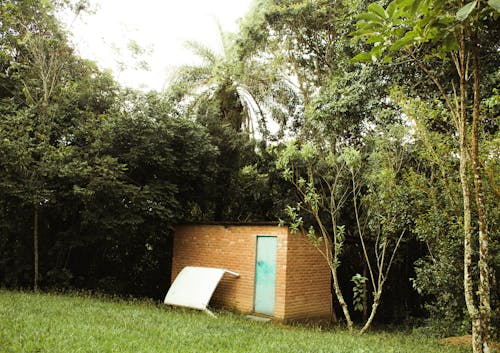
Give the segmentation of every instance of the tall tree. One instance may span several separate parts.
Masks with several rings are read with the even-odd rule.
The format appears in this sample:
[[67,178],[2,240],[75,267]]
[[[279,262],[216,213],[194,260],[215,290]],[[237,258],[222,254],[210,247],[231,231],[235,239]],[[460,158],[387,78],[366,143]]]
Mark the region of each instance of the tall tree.
[[179,101],[180,114],[195,117],[197,121],[206,126],[211,134],[213,143],[219,148],[218,160],[219,166],[214,187],[214,219],[221,220],[232,217],[245,218],[249,215],[234,214],[239,207],[232,208],[231,204],[238,204],[239,192],[243,191],[244,173],[250,171],[250,166],[255,164],[259,158],[256,153],[256,141],[260,140],[264,147],[270,134],[267,125],[269,121],[283,120],[298,98],[297,93],[278,76],[274,76],[272,67],[263,64],[254,58],[241,59],[236,56],[233,37],[229,34],[219,31],[223,50],[219,53],[196,42],[187,43],[200,60],[200,64],[180,67],[169,90],[172,97]]
[[[302,144],[298,141],[291,141],[278,159],[278,167],[283,173],[284,178],[293,184],[301,201],[294,207],[288,206],[288,218],[292,230],[304,232],[323,255],[331,270],[335,294],[343,312],[349,331],[354,332],[353,313],[340,282],[341,265],[347,241],[354,241],[348,236],[356,234],[360,244],[362,261],[367,270],[365,276],[358,273],[351,278],[354,283],[353,310],[362,310],[366,308],[366,286],[370,285],[373,293],[371,308],[359,332],[364,333],[369,329],[379,308],[387,279],[404,235],[409,227],[409,218],[410,210],[404,179],[404,166],[409,144],[402,143],[405,129],[395,128],[390,131],[378,131],[366,142],[372,146],[363,153],[350,146],[337,148],[328,136],[318,135],[318,140],[309,137],[308,142]],[[353,212],[354,224],[349,224],[349,211]]]
[[[446,105],[455,125],[459,143],[460,166],[459,171],[462,189],[463,206],[464,256],[464,291],[467,308],[472,322],[472,345],[475,352],[489,352],[491,307],[490,302],[489,237],[483,191],[483,179],[479,158],[478,130],[480,121],[481,81],[480,75],[481,41],[491,35],[500,7],[497,1],[474,1],[467,3],[460,1],[453,2],[439,1],[408,1],[394,0],[384,9],[379,3],[371,3],[367,12],[359,16],[357,35],[367,37],[369,43],[374,44],[373,49],[368,53],[359,54],[355,59],[362,60],[370,60],[384,57],[384,61],[391,61],[395,55],[402,53],[415,63],[433,82]],[[475,197],[477,213],[479,253],[478,265],[479,269],[478,304],[474,300],[474,287],[472,275],[472,245],[473,219],[471,194]],[[447,82],[442,82],[426,61],[434,56],[443,60],[449,59],[456,69],[457,79],[451,81],[452,95],[447,88]],[[471,124],[468,97],[470,93],[469,72],[471,66],[473,73],[472,93],[473,97]],[[473,193],[469,184],[468,170],[471,166],[474,178]],[[494,45],[498,49],[498,39]]]
[[7,21],[3,21],[4,31],[14,33],[17,41],[17,46],[10,46],[10,61],[7,72],[18,80],[22,88],[22,95],[16,96],[29,111],[31,122],[28,150],[30,155],[20,166],[23,170],[25,175],[27,195],[33,207],[33,220],[34,290],[38,291],[39,267],[39,208],[49,201],[51,192],[46,180],[57,171],[66,147],[63,141],[59,140],[57,134],[54,130],[57,113],[52,104],[64,81],[64,68],[73,59],[71,49],[67,46],[66,39],[54,15],[54,7],[49,3],[40,3],[30,2],[23,4],[8,1],[2,3],[2,13],[6,14]]

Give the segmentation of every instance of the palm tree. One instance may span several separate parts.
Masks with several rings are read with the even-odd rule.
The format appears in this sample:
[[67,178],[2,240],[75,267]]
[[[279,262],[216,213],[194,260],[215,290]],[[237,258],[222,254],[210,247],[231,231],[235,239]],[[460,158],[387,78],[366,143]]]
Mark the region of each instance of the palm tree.
[[296,87],[276,70],[257,58],[248,58],[242,59],[237,57],[231,34],[222,33],[219,26],[222,49],[220,54],[198,42],[188,41],[186,45],[202,62],[198,65],[184,65],[178,69],[172,83],[176,91],[187,103],[188,109],[196,110],[202,102],[217,101],[222,118],[222,123],[230,126],[237,132],[243,131],[255,138],[256,133],[264,138],[269,137],[268,122],[272,121],[281,126],[285,125],[288,118],[293,115],[297,106],[302,106],[300,96]]

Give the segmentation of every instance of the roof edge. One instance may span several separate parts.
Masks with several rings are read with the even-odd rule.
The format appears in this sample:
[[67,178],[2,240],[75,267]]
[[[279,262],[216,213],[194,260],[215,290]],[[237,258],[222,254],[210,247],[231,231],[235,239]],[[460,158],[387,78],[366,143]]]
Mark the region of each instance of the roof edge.
[[275,221],[273,222],[269,221],[257,222],[220,222],[210,221],[208,222],[192,222],[180,223],[175,226],[175,227],[182,226],[203,225],[225,226],[279,226],[279,221]]

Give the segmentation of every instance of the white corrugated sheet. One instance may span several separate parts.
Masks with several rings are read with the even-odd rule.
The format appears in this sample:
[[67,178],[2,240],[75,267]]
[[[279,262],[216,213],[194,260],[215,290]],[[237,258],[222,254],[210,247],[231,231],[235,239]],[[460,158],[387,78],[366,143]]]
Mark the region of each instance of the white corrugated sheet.
[[218,284],[226,272],[227,273],[239,278],[239,274],[225,269],[219,268],[198,267],[188,266],[183,269],[178,275],[172,284],[165,298],[164,303],[171,305],[187,307],[211,312],[206,308]]

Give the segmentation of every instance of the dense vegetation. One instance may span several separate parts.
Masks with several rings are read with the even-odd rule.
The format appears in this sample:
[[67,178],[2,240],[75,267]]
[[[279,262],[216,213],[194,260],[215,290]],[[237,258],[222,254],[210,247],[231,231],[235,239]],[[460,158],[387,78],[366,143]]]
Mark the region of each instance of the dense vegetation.
[[490,341],[488,334],[498,335],[500,255],[499,249],[500,107],[500,39],[497,1],[481,2],[396,0],[374,4],[361,0],[313,1],[291,0],[259,0],[241,23],[239,33],[222,34],[224,53],[217,53],[199,43],[189,43],[202,64],[182,67],[165,92],[138,92],[120,86],[109,73],[99,70],[95,63],[76,57],[56,14],[62,5],[81,12],[83,8],[64,1],[0,1],[0,286],[11,288],[82,289],[159,298],[168,290],[171,233],[176,223],[195,221],[279,221],[307,234],[324,251],[332,271],[337,318],[351,329],[358,323],[368,329],[373,321],[424,325],[440,335],[467,333],[473,326],[479,343]]
[[375,353],[404,352],[427,353],[464,353],[469,351],[467,347],[453,346],[442,343],[435,339],[416,334],[392,333],[371,333],[362,337],[350,335],[341,330],[329,334],[323,330],[303,327],[288,327],[252,321],[240,316],[224,312],[217,313],[217,319],[196,311],[184,311],[155,306],[152,302],[138,301],[116,301],[79,296],[42,295],[0,291],[0,349],[6,353],[29,352],[148,352],[294,352],[328,352],[343,353],[370,352]]

